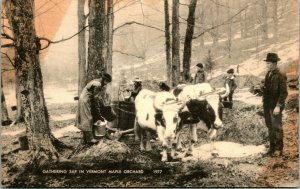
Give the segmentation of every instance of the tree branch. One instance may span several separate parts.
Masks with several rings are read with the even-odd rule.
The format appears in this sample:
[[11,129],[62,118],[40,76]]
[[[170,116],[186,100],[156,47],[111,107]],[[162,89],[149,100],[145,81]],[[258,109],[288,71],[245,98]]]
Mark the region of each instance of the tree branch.
[[14,38],[9,35],[5,33],[1,33],[1,36],[6,37],[4,38],[9,39],[13,41],[14,41]]
[[130,21],[132,22],[128,22],[121,25],[115,28],[113,31],[114,32],[122,27],[127,26],[125,25],[130,25],[135,24],[143,26],[154,29],[159,31],[164,32],[164,30],[151,26],[144,24],[134,21]]
[[231,17],[229,19],[218,25],[213,26],[205,30],[196,36],[192,38],[195,39],[203,35],[207,32],[216,28],[223,25],[229,24],[231,20],[241,13],[243,11],[248,8],[249,5],[246,6]]
[[1,48],[11,48],[15,46],[14,43],[8,43],[10,44],[5,44],[1,45]]
[[88,25],[84,27],[80,30],[80,31],[67,38],[56,41],[53,41],[49,39],[44,37],[40,37],[39,40],[44,40],[48,42],[48,43],[45,47],[40,49],[41,50],[43,50],[47,48],[47,46],[48,48],[50,44],[54,44],[69,40],[70,39],[74,37],[80,33],[88,27],[90,26]]
[[2,67],[2,73],[9,71],[12,71],[16,69],[3,69]]
[[121,54],[135,57],[141,59],[145,59],[145,57],[140,56],[128,53],[123,52],[118,50],[113,50],[113,52],[116,52]]
[[15,64],[14,63],[7,53],[1,52],[2,54],[6,56],[6,57],[9,61],[14,68],[15,66]]
[[[131,0],[133,1],[129,1],[127,4],[113,12],[114,13],[115,13],[121,10],[134,4],[138,2],[140,0]],[[114,6],[116,4],[115,2]]]

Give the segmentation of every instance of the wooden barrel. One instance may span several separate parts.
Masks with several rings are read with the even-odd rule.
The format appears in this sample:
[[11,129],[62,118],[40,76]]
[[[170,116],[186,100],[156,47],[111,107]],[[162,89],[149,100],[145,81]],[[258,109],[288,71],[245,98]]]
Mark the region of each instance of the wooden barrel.
[[134,127],[135,115],[135,106],[134,102],[120,101],[113,101],[112,106],[117,115],[117,119],[113,122],[111,126],[114,128],[118,128],[122,130],[125,130],[130,129]]

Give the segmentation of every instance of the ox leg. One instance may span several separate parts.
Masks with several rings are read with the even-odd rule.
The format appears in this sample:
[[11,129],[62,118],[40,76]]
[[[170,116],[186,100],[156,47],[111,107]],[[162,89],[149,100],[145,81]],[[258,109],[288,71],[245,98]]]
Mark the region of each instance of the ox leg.
[[162,144],[162,157],[161,161],[167,161],[167,144],[164,138],[165,128],[161,126],[157,126],[157,132],[159,140]]
[[148,131],[146,131],[146,151],[151,151],[152,149],[150,141],[151,137],[151,133]]
[[197,142],[197,125],[195,124],[190,124],[190,136],[191,140],[189,142],[189,148],[186,154],[186,156],[192,156],[193,149],[194,147],[194,143]]
[[196,142],[198,141],[197,132],[197,124],[192,124],[191,127],[191,133],[192,139],[195,143]]
[[180,152],[182,152],[182,148],[183,150],[182,145],[182,135],[179,131],[176,136],[176,150]]
[[167,146],[165,145],[163,145],[162,156],[161,162],[162,161],[167,161],[168,160],[167,155]]
[[144,129],[141,129],[140,132],[140,149],[141,151],[145,151],[145,142],[144,144],[145,140],[144,142],[145,138],[144,133],[145,133]]
[[140,126],[138,125],[137,118],[136,118],[134,123],[134,127],[135,141],[137,141],[141,140],[141,136],[139,135],[141,135]]

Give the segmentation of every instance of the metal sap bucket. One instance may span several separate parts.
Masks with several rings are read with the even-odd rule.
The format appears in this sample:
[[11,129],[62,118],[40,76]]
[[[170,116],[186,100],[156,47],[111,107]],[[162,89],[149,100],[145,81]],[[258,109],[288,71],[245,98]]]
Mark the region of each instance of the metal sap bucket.
[[100,121],[97,121],[94,125],[94,135],[97,137],[102,137],[106,135],[106,131],[107,121],[103,121],[105,122],[98,120]]

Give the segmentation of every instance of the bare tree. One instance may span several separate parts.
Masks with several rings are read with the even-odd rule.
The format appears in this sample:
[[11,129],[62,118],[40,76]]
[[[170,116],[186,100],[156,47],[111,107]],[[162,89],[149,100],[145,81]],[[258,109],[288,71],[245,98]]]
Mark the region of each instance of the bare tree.
[[227,17],[229,21],[229,23],[227,25],[227,43],[228,57],[231,58],[231,54],[232,42],[232,19],[230,19],[231,15],[230,1],[229,3],[230,0],[226,0],[227,13]]
[[2,88],[1,93],[1,119],[2,125],[7,125],[11,123],[11,121],[8,114],[6,103],[4,94],[3,89],[3,80],[1,76],[1,90]]
[[168,0],[164,0],[164,4],[165,22],[165,33],[166,57],[167,76],[167,81],[170,86],[172,82],[172,70],[171,53],[171,45],[170,32],[170,28],[169,11],[169,7]]
[[89,16],[88,20],[89,26],[89,34],[88,51],[88,55],[87,78],[87,82],[88,82],[100,76],[100,75],[105,69],[105,61],[107,50],[105,47],[105,36],[104,32],[106,27],[105,26],[106,22],[105,21],[106,17],[105,10],[106,5],[106,1],[89,0]]
[[[85,87],[86,83],[86,59],[86,45],[85,30],[84,30],[78,34],[78,56],[79,60],[78,69],[78,95],[80,95],[83,88]],[[85,0],[78,0],[78,8],[77,12],[78,18],[78,31],[80,31],[85,27],[86,19],[87,18],[84,12],[84,10]]]
[[[205,21],[205,0],[201,0],[201,2],[200,7],[201,5],[200,12],[200,24],[201,28],[200,32],[202,33],[204,31],[203,27],[204,28],[205,23],[204,19]],[[200,38],[200,44],[203,48],[204,44],[204,36],[203,34]]]
[[34,22],[34,1],[30,0],[26,1],[22,0],[7,0],[5,6],[6,12],[10,21],[15,41],[15,64],[20,84],[20,90],[22,101],[22,106],[24,110],[26,129],[27,136],[29,141],[29,146],[31,150],[32,160],[33,165],[39,165],[48,162],[52,162],[58,160],[58,154],[53,144],[53,137],[50,132],[47,108],[45,102],[43,91],[43,83],[39,57],[39,44],[37,44],[37,40]]
[[179,0],[173,0],[172,19],[172,86],[176,86],[178,83],[180,75],[180,42],[179,23]]
[[[216,0],[215,5],[215,12],[214,16],[215,15],[212,19],[214,20],[213,22],[214,24],[212,25],[217,25],[219,24],[220,16],[220,9],[219,0]],[[219,27],[217,27],[212,31],[213,33],[213,43],[215,46],[218,42],[219,38]]]
[[210,48],[208,51],[208,54],[205,60],[204,61],[205,65],[206,63],[206,69],[209,71],[210,75],[210,79],[212,79],[212,71],[215,67],[216,64],[213,60],[213,53],[212,55]]
[[274,37],[277,43],[278,37],[278,0],[272,0],[273,6],[273,13],[272,17],[274,24],[274,28],[273,37]]
[[108,24],[107,29],[107,45],[108,43],[107,50],[107,55],[106,68],[106,72],[110,74],[112,74],[112,65],[113,47],[113,33],[114,21],[114,17],[113,0],[107,0],[107,21],[108,19],[107,24]]
[[261,8],[261,15],[262,23],[261,27],[262,33],[262,39],[264,40],[268,39],[268,9],[267,0],[261,0],[259,1]]
[[189,11],[187,21],[187,27],[186,32],[184,45],[183,60],[183,80],[186,81],[190,81],[190,68],[192,49],[192,43],[194,31],[195,19],[195,12],[197,4],[197,0],[191,0],[189,6]]

